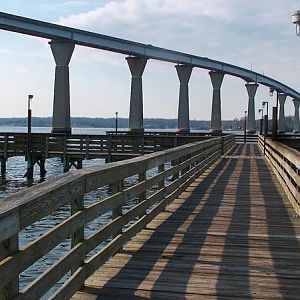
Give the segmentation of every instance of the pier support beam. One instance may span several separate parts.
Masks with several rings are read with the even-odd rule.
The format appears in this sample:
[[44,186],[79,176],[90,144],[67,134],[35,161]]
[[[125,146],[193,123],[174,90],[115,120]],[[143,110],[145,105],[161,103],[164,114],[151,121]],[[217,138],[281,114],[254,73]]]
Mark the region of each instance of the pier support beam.
[[7,159],[3,157],[1,159],[1,176],[4,177],[5,177],[6,171],[6,163]]
[[148,59],[141,57],[127,57],[126,59],[129,66],[132,77],[131,82],[130,108],[129,117],[129,131],[138,132],[144,132],[143,123],[143,102],[142,79],[142,75],[146,65]]
[[300,129],[299,116],[299,110],[300,100],[297,99],[293,99],[294,106],[295,110],[294,117],[294,121],[293,132],[295,133],[299,133]]
[[188,65],[175,65],[180,83],[179,98],[178,115],[178,119],[177,132],[188,132],[190,131],[189,124],[189,103],[188,84],[191,74],[193,67]]
[[255,96],[257,88],[259,85],[255,83],[248,83],[246,84],[245,84],[248,94],[249,98],[248,103],[248,114],[246,128],[247,133],[254,133],[256,132],[255,119]]
[[209,73],[211,80],[213,88],[212,104],[211,117],[211,123],[210,132],[213,134],[219,134],[222,132],[221,125],[221,94],[220,90],[224,76],[224,73],[215,71],[210,71]]
[[49,43],[55,60],[56,66],[55,73],[54,96],[53,110],[52,133],[71,133],[70,114],[70,95],[69,72],[69,64],[75,45],[74,43],[66,40],[61,39],[54,39]]
[[279,93],[278,95],[279,107],[279,112],[278,129],[278,133],[284,133],[285,131],[285,112],[284,107],[287,95],[283,93]]

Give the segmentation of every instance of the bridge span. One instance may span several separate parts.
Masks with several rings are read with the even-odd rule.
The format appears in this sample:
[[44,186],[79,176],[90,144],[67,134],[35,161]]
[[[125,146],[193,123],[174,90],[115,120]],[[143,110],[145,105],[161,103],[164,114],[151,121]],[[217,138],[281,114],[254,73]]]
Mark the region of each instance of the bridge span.
[[[125,160],[69,172],[3,199],[0,205],[0,299],[39,299],[45,295],[48,299],[157,299],[298,299],[300,290],[300,178],[299,152],[279,142],[259,136],[259,143],[235,145],[233,134],[199,141]],[[64,217],[40,235],[21,245],[19,239],[31,228],[35,228],[42,219],[52,216],[57,212]],[[64,252],[60,253],[55,261],[44,263],[40,274],[25,284],[26,272],[33,265],[44,260],[60,243],[65,243]],[[99,196],[98,191],[106,191],[105,196]],[[93,196],[94,202],[86,201]],[[63,277],[63,282],[56,284]]]
[[80,45],[129,55],[126,59],[132,75],[131,87],[129,121],[129,128],[133,131],[143,131],[143,107],[142,76],[148,59],[152,59],[175,63],[180,85],[179,97],[177,130],[183,132],[189,132],[189,101],[188,84],[193,68],[197,67],[209,70],[213,91],[211,117],[211,133],[221,133],[221,85],[226,74],[242,78],[246,83],[246,88],[249,96],[248,105],[247,132],[251,133],[255,132],[255,95],[259,84],[269,87],[272,92],[276,90],[280,110],[279,114],[278,129],[281,133],[285,131],[284,118],[284,107],[287,96],[292,98],[295,108],[295,115],[294,132],[299,132],[299,116],[300,94],[290,87],[274,79],[250,70],[216,60],[166,49],[113,37],[31,19],[0,12],[0,29],[22,33],[48,39],[56,64],[53,110],[53,133],[71,133],[70,116],[70,101],[69,64],[75,45]]

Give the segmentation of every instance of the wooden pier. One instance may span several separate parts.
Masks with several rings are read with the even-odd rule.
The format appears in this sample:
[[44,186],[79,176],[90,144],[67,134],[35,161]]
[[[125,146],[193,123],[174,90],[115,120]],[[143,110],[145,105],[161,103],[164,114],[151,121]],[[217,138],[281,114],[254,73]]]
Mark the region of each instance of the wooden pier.
[[257,145],[236,145],[233,149],[196,180],[171,204],[151,222],[116,255],[86,281],[83,289],[76,293],[72,299],[76,300],[99,299],[233,299],[299,299],[300,291],[300,223],[284,192]]
[[[259,136],[257,144],[234,144],[234,135],[227,135],[198,141],[126,160],[67,173],[5,198],[0,205],[0,299],[39,299],[44,296],[48,299],[57,300],[73,298],[77,300],[106,299],[299,299],[300,289],[300,167],[299,152],[279,142]],[[18,242],[27,229],[63,208],[65,217],[37,237],[25,244]],[[65,241],[68,245],[52,264],[44,264],[44,269],[29,282],[20,285],[23,273]],[[85,196],[89,196],[100,189],[107,193],[98,198],[96,193],[94,203],[85,202]],[[84,229],[94,220],[97,225],[91,232]],[[57,282],[65,276],[64,283],[58,286]],[[107,216],[98,223],[99,217]]]
[[41,176],[46,173],[45,164],[45,159],[56,157],[60,157],[63,164],[63,171],[68,172],[72,166],[78,169],[82,169],[82,161],[86,159],[91,159],[102,158],[109,162],[127,159],[146,154],[164,150],[197,141],[206,140],[211,138],[210,134],[200,133],[175,134],[177,132],[146,132],[142,134],[134,134],[131,132],[119,132],[109,132],[105,135],[71,134],[35,133],[29,135],[26,133],[0,133],[0,152],[1,176],[5,176],[6,170],[6,166],[8,158],[16,156],[24,156],[27,162],[28,168],[28,173],[33,174],[33,169],[35,164],[39,164]]

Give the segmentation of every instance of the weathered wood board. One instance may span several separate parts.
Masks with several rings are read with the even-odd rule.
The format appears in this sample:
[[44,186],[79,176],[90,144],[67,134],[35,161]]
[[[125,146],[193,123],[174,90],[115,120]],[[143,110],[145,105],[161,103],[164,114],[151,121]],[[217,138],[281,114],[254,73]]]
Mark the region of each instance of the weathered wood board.
[[256,145],[236,145],[233,149],[201,176],[196,181],[134,238],[117,254],[85,282],[85,286],[73,296],[73,300],[110,299],[253,299],[300,299],[300,221],[292,208],[276,178]]

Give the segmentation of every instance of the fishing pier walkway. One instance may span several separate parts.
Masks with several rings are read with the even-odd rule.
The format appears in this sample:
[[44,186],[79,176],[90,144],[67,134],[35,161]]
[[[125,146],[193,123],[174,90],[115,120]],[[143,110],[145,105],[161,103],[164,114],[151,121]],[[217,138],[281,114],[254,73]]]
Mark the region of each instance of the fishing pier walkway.
[[237,145],[190,185],[181,195],[151,222],[116,255],[85,282],[85,287],[72,298],[77,300],[88,299],[239,299],[299,299],[300,291],[300,223],[284,192],[272,171],[265,161],[257,145]]
[[[258,143],[235,144],[233,134],[220,137],[213,137],[126,160],[69,172],[8,197],[0,204],[0,299],[66,299],[81,300],[104,299],[299,299],[300,289],[300,167],[299,152],[277,141],[259,136]],[[40,235],[32,239],[25,245],[19,242],[27,228],[35,228],[40,220],[48,216],[55,216],[56,211],[65,217]],[[29,283],[22,280],[34,264],[40,262],[61,243],[65,243],[64,251],[53,263],[42,263],[43,269]],[[90,193],[96,198],[94,202],[85,202]],[[107,192],[99,197],[97,191]]]

